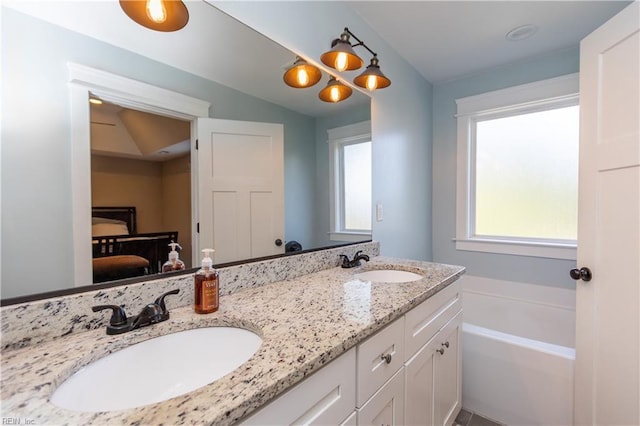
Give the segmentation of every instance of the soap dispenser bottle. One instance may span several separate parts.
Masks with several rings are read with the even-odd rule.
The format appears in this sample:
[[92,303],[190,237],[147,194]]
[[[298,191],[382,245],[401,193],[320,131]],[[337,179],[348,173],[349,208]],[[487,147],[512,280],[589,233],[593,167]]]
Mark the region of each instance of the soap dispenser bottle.
[[197,272],[194,277],[195,286],[194,289],[194,311],[199,314],[205,314],[217,311],[219,306],[219,274],[213,267],[213,262],[210,254],[215,251],[212,249],[203,249],[204,257],[202,261],[202,267]]
[[169,254],[168,261],[163,264],[162,269],[162,273],[177,271],[185,269],[185,264],[178,257],[178,251],[176,251],[176,247],[182,250],[181,246],[173,241],[168,245],[172,249]]

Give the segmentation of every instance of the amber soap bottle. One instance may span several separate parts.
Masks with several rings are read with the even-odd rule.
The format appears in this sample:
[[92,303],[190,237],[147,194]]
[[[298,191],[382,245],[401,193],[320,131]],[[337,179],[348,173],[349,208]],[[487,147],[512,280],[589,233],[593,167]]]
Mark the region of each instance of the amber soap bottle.
[[215,251],[212,249],[203,249],[204,256],[201,269],[197,271],[194,277],[194,311],[199,314],[205,314],[212,313],[218,310],[219,306],[219,274],[213,267],[213,262],[210,254]]

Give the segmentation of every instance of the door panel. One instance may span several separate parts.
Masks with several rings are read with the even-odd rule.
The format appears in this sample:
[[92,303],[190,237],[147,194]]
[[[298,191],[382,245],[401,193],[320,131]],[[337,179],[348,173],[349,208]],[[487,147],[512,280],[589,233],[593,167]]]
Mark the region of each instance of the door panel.
[[578,255],[577,268],[590,268],[594,277],[589,281],[577,281],[576,306],[576,361],[574,419],[575,424],[640,424],[640,303],[640,133],[639,129],[640,99],[639,75],[640,71],[640,5],[634,2],[582,41],[580,71],[580,153]]
[[283,128],[282,124],[248,122],[212,119],[198,119],[198,212],[200,231],[198,238],[198,249],[209,247],[215,248],[214,263],[220,263],[283,253],[285,246],[275,246],[275,239],[284,239],[284,158]]

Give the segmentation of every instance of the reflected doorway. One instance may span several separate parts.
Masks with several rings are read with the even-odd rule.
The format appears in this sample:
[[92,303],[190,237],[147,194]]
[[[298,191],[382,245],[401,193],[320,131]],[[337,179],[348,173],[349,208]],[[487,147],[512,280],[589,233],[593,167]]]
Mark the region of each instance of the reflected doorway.
[[[190,156],[191,122],[132,109],[91,97],[90,115],[91,167],[91,191],[94,283],[158,272],[168,256],[170,240],[176,238],[181,247],[180,258],[187,265],[192,265],[191,198],[191,160]],[[115,253],[130,256],[126,259],[111,257]],[[105,214],[104,207],[115,208]]]

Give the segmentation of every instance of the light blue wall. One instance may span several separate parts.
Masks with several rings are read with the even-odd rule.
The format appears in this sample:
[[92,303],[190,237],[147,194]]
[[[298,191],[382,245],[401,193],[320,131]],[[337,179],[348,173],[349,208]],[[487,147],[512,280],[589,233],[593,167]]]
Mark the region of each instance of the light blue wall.
[[[206,0],[292,51],[310,58],[319,58],[322,53],[330,48],[331,40],[338,37],[345,25],[377,53],[381,67],[392,82],[391,87],[375,92],[372,102],[373,176],[373,203],[382,203],[384,207],[384,222],[373,221],[373,238],[381,243],[381,251],[383,255],[429,260],[431,256],[431,189],[432,185],[431,124],[432,87],[419,73],[394,50],[358,15],[342,2],[237,2]],[[349,79],[354,78],[357,72],[343,73]],[[369,60],[365,50],[361,55]]]
[[557,260],[520,256],[492,254],[456,250],[454,241],[455,233],[456,203],[456,121],[454,116],[456,112],[455,99],[562,75],[579,72],[579,49],[576,47],[545,56],[497,68],[465,78],[434,86],[433,104],[433,245],[434,261],[467,266],[467,273],[489,278],[536,284],[574,288],[575,284],[568,276],[568,271],[575,266],[575,261]]
[[[285,145],[285,206],[286,238],[294,237],[307,247],[313,244],[315,229],[319,227],[314,224],[316,164],[315,118],[303,115],[132,53],[37,20],[10,9],[2,8],[2,152],[1,157],[2,215],[2,297],[66,288],[73,284],[71,201],[71,162],[69,98],[67,62],[74,62],[152,84],[211,102],[210,116],[217,118],[284,123]],[[35,271],[47,279],[24,276],[25,271]]]

